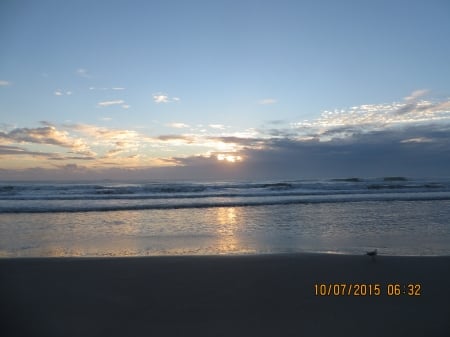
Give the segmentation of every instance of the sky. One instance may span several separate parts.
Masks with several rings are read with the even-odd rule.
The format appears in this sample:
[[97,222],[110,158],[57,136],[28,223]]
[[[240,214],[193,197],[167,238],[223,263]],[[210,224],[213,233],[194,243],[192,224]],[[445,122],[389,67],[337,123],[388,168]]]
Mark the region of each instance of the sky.
[[326,1],[174,0],[44,1],[2,0],[0,6],[0,180],[183,179],[292,179],[359,176],[366,177],[395,175],[431,177],[450,176],[450,2],[446,0],[415,1],[361,0]]

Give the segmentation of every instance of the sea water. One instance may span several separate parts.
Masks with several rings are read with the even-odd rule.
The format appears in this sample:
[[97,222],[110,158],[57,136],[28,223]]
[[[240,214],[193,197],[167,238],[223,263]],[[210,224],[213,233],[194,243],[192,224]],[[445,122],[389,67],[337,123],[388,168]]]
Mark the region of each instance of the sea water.
[[115,256],[248,254],[314,252],[358,254],[377,248],[381,255],[450,255],[450,179],[408,179],[400,177],[386,178],[240,182],[116,182],[74,183],[42,182],[38,183],[14,182],[0,183],[0,257],[71,256]]

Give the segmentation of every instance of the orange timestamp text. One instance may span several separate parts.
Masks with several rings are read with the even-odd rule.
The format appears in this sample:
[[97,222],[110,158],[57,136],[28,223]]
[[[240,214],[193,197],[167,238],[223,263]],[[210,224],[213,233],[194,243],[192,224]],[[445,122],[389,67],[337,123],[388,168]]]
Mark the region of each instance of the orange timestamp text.
[[315,296],[379,296],[383,295],[392,296],[421,296],[422,287],[420,283],[408,283],[404,284],[400,283],[390,283],[386,284],[372,283],[316,283],[314,286],[314,292]]

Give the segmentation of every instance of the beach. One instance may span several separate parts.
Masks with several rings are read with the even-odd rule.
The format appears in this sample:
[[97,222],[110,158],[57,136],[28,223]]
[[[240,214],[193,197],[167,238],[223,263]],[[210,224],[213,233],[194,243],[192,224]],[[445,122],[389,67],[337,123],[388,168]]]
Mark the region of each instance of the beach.
[[[1,321],[1,336],[326,336],[448,336],[450,329],[450,257],[418,257],[378,256],[374,259],[364,255],[314,254],[269,254],[264,255],[218,256],[171,256],[115,258],[0,258]],[[331,295],[316,295],[315,284],[332,284]],[[419,285],[410,296],[407,284]],[[346,286],[345,295],[337,288]],[[357,291],[355,284],[366,285]],[[372,287],[379,283],[379,293]],[[397,283],[400,294],[394,292]]]

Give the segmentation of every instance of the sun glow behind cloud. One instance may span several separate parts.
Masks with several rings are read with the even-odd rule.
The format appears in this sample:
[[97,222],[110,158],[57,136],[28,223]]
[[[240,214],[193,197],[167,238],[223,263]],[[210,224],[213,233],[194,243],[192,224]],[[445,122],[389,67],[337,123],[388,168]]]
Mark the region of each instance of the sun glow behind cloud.
[[225,161],[233,163],[237,162],[242,161],[242,157],[238,155],[224,154],[218,154],[217,156],[217,160],[220,161]]

